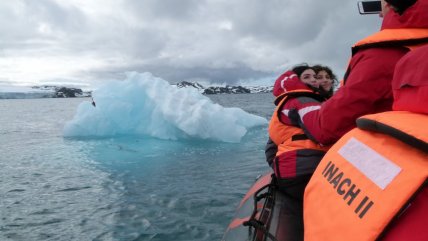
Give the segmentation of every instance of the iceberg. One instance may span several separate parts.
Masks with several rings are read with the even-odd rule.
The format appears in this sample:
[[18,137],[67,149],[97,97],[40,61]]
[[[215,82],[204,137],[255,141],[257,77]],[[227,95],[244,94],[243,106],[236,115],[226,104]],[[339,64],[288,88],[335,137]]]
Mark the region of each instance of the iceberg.
[[264,126],[268,123],[265,118],[248,113],[238,108],[226,108],[213,102],[193,88],[178,88],[171,86],[168,82],[149,73],[128,72],[125,81],[112,81],[93,91],[93,97],[96,103],[95,108],[90,102],[86,101],[80,104],[73,119],[65,124],[64,131],[64,137],[106,137],[130,135],[146,136],[169,140],[192,139],[221,141],[235,143],[239,142],[249,129],[259,126]]

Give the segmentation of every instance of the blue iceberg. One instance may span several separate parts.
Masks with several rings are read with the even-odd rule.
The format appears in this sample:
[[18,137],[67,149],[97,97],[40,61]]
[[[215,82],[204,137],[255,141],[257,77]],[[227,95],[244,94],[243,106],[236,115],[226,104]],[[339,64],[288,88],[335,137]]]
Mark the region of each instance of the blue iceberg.
[[73,119],[65,124],[64,131],[64,137],[106,137],[130,135],[146,136],[171,140],[190,139],[209,140],[238,143],[248,130],[254,127],[267,125],[267,120],[262,117],[250,114],[238,108],[225,108],[218,104],[214,103],[207,97],[201,94],[196,89],[180,88],[171,85],[166,81],[147,72],[145,73],[129,72],[125,81],[111,81],[93,92],[93,97],[96,103],[96,108],[88,100],[80,104]]

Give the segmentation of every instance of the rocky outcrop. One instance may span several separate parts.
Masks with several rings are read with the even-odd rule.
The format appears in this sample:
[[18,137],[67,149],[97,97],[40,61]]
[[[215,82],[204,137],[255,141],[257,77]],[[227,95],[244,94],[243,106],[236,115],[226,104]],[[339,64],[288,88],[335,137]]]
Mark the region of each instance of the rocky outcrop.
[[193,88],[197,89],[200,93],[208,95],[215,94],[233,94],[254,93],[268,93],[272,92],[273,87],[271,86],[231,86],[227,85],[223,87],[224,86],[215,86],[205,87],[202,85],[196,82],[190,82],[185,81],[178,83],[175,85],[179,88]]
[[82,89],[78,88],[59,86],[52,86],[45,85],[41,86],[23,87],[18,87],[0,88],[0,99],[23,99],[46,98],[62,98],[83,97],[90,97],[92,93],[89,91],[83,91]]
[[246,93],[250,93],[252,92],[248,89],[244,87],[240,86],[227,86],[223,87],[210,87],[206,88],[203,92],[203,94],[237,94]]
[[198,89],[198,90],[205,89],[202,85],[196,82],[191,82],[183,81],[175,85],[179,88],[183,88],[192,87]]
[[84,95],[82,90],[77,88],[72,88],[62,87],[58,89],[56,89],[55,96],[57,98],[62,98],[75,97]]
[[51,92],[52,94],[51,98],[63,98],[82,97],[88,97],[92,96],[90,91],[86,92],[79,88],[68,87],[60,86],[48,86],[44,85],[46,86],[33,86],[32,88],[37,90]]
[[[0,88],[0,99],[21,99],[44,98],[62,98],[85,97],[92,97],[92,91],[84,91],[79,88],[61,86],[47,85],[43,85],[41,86],[36,86],[21,88],[16,87],[7,89]],[[228,86],[230,85],[222,86],[212,86],[206,87],[196,82],[183,81],[174,85],[178,88],[194,88],[200,93],[208,95],[217,94],[230,94],[267,93],[272,92],[273,86]]]

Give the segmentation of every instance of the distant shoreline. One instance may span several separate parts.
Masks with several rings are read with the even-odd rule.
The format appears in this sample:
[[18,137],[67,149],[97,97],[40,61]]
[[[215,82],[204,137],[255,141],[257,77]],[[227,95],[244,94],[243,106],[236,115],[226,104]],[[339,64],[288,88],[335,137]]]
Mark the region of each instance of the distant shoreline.
[[50,86],[44,85],[46,86],[18,87],[14,86],[0,87],[0,99],[24,99],[47,98],[65,98],[86,97],[92,97],[92,91],[84,91],[79,88],[60,86]]
[[[0,86],[0,99],[28,99],[51,98],[69,98],[92,97],[92,91],[84,91],[80,88],[62,86],[44,85],[42,86],[23,87],[9,86]],[[196,82],[189,82],[183,81],[174,85],[178,88],[193,88],[202,94],[206,95],[225,94],[243,94],[266,93],[271,93],[274,86],[228,86],[230,85],[222,86],[213,86],[205,87]]]

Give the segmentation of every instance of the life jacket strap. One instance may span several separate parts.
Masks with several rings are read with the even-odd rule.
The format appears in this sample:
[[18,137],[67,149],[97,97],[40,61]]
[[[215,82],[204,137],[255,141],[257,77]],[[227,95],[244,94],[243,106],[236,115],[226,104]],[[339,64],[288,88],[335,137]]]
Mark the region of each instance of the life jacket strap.
[[306,140],[309,139],[306,134],[296,134],[292,136],[292,141]]
[[357,127],[363,130],[373,131],[381,133],[386,134],[399,140],[413,147],[425,152],[428,152],[428,144],[427,142],[405,132],[392,126],[383,123],[369,118],[362,117],[356,120]]

